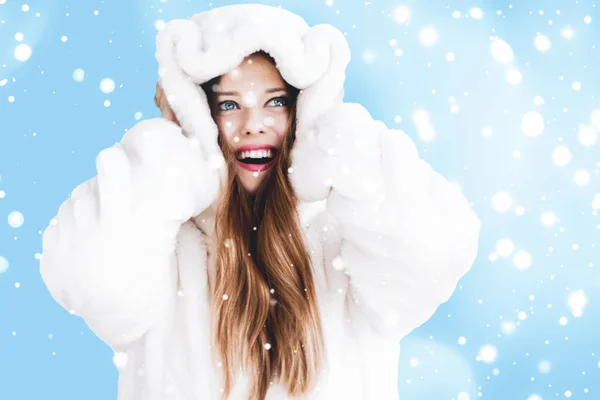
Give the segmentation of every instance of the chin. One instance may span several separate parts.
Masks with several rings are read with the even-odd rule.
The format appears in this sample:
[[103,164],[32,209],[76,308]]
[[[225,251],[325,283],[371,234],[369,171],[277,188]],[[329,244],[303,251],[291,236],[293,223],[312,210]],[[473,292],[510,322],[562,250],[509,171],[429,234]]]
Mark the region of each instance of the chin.
[[245,190],[248,194],[254,195],[257,191],[260,185],[264,178],[265,174],[260,172],[258,176],[254,176],[254,173],[243,169],[240,170],[242,171],[238,171],[238,178],[241,185]]

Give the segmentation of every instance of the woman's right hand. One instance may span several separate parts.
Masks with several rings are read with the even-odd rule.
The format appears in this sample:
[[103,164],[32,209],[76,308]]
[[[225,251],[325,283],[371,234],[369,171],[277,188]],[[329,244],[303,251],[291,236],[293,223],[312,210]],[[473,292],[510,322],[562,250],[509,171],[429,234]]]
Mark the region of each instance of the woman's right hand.
[[217,196],[219,180],[218,171],[210,167],[208,160],[209,156],[199,140],[185,137],[180,127],[174,123],[161,118],[139,122],[125,134],[121,142],[110,148],[102,151],[97,158],[99,200],[102,219],[113,220],[129,219],[134,218],[137,225],[145,225],[142,221],[149,219],[154,221],[153,226],[159,223],[169,223],[178,228],[181,224],[210,206]]
[[101,152],[96,159],[97,176],[78,186],[61,206],[57,216],[43,234],[43,255],[40,266],[42,276],[54,298],[66,309],[83,317],[92,330],[113,348],[124,346],[142,336],[148,329],[164,320],[166,310],[177,288],[177,278],[175,248],[181,225],[212,205],[218,196],[220,172],[210,160],[214,157],[199,138],[183,136],[181,127],[165,117],[140,122],[127,132],[119,143]]
[[161,111],[161,117],[171,121],[175,123],[180,126],[180,124],[174,112],[170,106],[167,100],[167,96],[165,95],[164,91],[159,83],[157,81],[156,87],[156,91],[154,99],[155,104]]

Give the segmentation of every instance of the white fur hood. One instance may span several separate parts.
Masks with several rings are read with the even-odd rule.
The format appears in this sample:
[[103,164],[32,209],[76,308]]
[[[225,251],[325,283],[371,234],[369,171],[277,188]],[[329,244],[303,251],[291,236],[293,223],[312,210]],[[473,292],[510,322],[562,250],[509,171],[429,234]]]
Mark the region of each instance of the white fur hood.
[[211,117],[205,95],[199,85],[215,77],[231,71],[247,56],[258,50],[264,50],[273,57],[282,76],[288,83],[301,90],[298,100],[297,125],[297,135],[300,137],[313,126],[318,118],[342,100],[346,66],[350,59],[350,50],[342,33],[331,25],[324,24],[311,27],[299,16],[281,8],[255,4],[245,4],[217,8],[194,15],[190,20],[172,20],[158,33],[156,57],[159,63],[159,73],[160,81],[169,102],[184,130],[191,135],[207,141],[206,146],[216,146],[217,127]]

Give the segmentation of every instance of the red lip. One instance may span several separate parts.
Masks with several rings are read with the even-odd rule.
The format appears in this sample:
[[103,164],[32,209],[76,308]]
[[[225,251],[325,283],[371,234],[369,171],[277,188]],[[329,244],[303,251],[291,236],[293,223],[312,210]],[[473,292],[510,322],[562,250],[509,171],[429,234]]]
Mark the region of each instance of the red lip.
[[248,164],[244,163],[239,160],[235,160],[241,167],[249,171],[254,172],[259,172],[264,171],[271,167],[274,163],[277,157],[277,150],[274,146],[266,144],[249,144],[240,147],[236,151],[236,155],[243,151],[262,150],[271,150],[273,153],[273,159],[269,163],[265,164]]

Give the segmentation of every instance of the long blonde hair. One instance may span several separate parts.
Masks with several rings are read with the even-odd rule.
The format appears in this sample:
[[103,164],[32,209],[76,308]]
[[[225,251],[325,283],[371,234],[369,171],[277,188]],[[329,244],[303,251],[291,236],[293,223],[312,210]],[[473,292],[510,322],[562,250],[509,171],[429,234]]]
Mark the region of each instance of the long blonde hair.
[[[210,283],[211,326],[213,339],[221,359],[225,382],[222,399],[227,398],[232,388],[237,371],[241,369],[254,376],[249,376],[252,386],[249,400],[263,400],[274,377],[286,388],[290,397],[309,393],[315,383],[322,362],[324,343],[311,261],[302,233],[302,229],[297,213],[297,199],[288,176],[291,150],[295,140],[297,89],[288,84],[290,115],[288,131],[274,166],[268,170],[255,195],[251,197],[241,185],[235,173],[230,172],[221,192],[215,219],[216,251],[216,271],[214,281]],[[234,171],[235,153],[219,136],[219,143],[227,161],[229,171]],[[214,85],[220,81],[218,77],[202,85],[210,106],[214,113]],[[274,60],[266,53],[258,52],[274,64]]]

